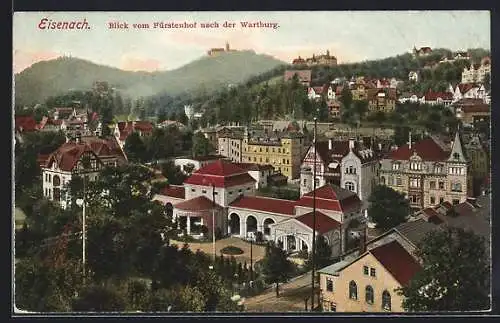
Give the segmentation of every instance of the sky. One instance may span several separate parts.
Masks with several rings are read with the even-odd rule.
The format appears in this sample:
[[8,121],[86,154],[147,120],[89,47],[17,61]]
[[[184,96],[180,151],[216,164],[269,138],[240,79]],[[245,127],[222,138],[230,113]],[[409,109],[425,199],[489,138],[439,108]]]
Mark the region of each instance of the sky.
[[[207,50],[213,47],[223,47],[227,41],[232,49],[243,50],[251,49],[260,54],[267,54],[287,62],[298,56],[307,57],[328,51],[337,57],[339,63],[344,63],[383,58],[409,52],[414,47],[448,48],[452,50],[461,50],[480,47],[490,49],[490,16],[488,11],[302,11],[286,12],[16,12],[13,18],[13,71],[17,73],[39,61],[48,60],[63,56],[77,57],[101,64],[132,71],[151,71],[172,70],[206,55]],[[87,20],[90,29],[70,30],[39,29],[39,24],[43,18],[56,22]],[[152,28],[154,22],[179,22],[197,23],[197,28]],[[279,28],[245,28],[241,26],[241,21],[271,23],[277,23]],[[129,29],[109,29],[108,22],[126,22]],[[219,28],[201,28],[201,23],[218,22]],[[133,23],[149,24],[149,29],[133,29]],[[223,26],[225,21],[234,22],[236,27],[228,28]]]

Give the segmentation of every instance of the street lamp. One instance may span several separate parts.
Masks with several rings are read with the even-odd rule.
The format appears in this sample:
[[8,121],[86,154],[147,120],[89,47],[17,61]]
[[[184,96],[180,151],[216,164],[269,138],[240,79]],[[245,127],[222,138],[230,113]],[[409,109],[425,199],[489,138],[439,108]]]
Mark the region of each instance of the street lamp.
[[314,309],[315,284],[315,260],[316,228],[316,170],[317,148],[317,119],[315,116],[314,121],[314,128],[313,141],[314,151],[313,174],[313,215],[312,250],[312,281],[311,302],[311,311],[315,310]]

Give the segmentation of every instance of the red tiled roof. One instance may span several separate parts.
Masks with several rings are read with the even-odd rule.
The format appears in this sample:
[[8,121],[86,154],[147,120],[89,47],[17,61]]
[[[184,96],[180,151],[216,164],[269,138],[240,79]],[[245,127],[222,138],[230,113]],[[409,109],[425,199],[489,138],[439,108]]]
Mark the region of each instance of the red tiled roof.
[[432,138],[427,138],[429,139],[422,140],[412,145],[411,150],[408,145],[409,144],[404,145],[397,149],[389,153],[389,158],[393,160],[408,160],[413,154],[415,152],[425,161],[443,161],[449,157],[449,153],[443,150]]
[[40,167],[44,167],[45,166],[47,161],[51,154],[39,154],[37,157],[37,161]]
[[241,208],[247,209],[286,215],[294,215],[295,201],[277,199],[264,197],[250,196],[241,196],[229,205],[232,207]]
[[441,98],[443,100],[452,100],[453,98],[453,94],[448,92],[438,92],[428,91],[425,95],[425,100],[428,101],[435,101],[439,98]]
[[414,276],[421,268],[420,264],[396,241],[392,241],[392,242],[385,244],[370,250],[369,251],[382,265],[400,284],[404,286],[407,285]]
[[208,186],[213,184],[217,187],[229,187],[249,183],[253,183],[256,181],[249,175],[247,170],[243,169],[232,163],[221,160],[218,160],[214,162],[206,165],[193,173],[185,182],[187,184],[200,185],[204,185]]
[[[316,190],[316,208],[326,210],[341,212],[361,204],[359,197],[354,193],[345,189],[332,185],[324,185]],[[309,192],[301,197],[296,203],[296,206],[313,207],[314,200],[313,199],[313,192]]]
[[[317,211],[315,212],[316,216],[316,231],[320,233],[320,234],[324,234],[334,229],[339,228],[341,224],[337,221],[320,212]],[[304,214],[294,218],[307,226],[312,229],[313,227],[313,216],[314,212],[311,212]]]
[[37,130],[37,124],[35,120],[32,116],[16,116],[15,119],[15,130],[24,132],[33,131]]
[[474,84],[468,83],[465,84],[461,83],[462,84],[458,84],[457,86],[461,94],[464,94],[473,88],[474,88]]
[[462,106],[479,105],[484,104],[484,103],[483,99],[477,98],[463,98],[461,99],[455,103],[455,106]]
[[336,95],[340,95],[341,94],[343,90],[343,86],[337,86],[336,91],[335,89]]
[[180,199],[185,199],[185,190],[184,186],[180,185],[166,185],[160,192],[161,195],[172,197]]
[[134,124],[134,129],[143,132],[151,132],[153,129],[153,125],[151,122],[145,121],[136,121]]
[[[200,196],[195,198],[185,201],[179,203],[174,206],[177,209],[187,211],[202,211],[211,210],[213,207],[213,201],[204,196]],[[215,204],[216,209],[217,208],[221,208],[221,206],[217,204]]]
[[314,92],[317,94],[322,94],[324,90],[324,87],[318,86],[314,87],[313,88]]

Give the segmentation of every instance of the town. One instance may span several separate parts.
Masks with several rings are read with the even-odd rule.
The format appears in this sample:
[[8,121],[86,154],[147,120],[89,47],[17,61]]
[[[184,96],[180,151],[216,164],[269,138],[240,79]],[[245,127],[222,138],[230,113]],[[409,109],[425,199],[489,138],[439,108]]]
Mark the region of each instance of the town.
[[[406,53],[378,61],[340,64],[331,50],[295,59],[239,84],[230,84],[213,93],[129,98],[107,79],[95,79],[85,91],[71,90],[28,105],[15,105],[15,220],[16,308],[32,312],[111,311],[134,312],[416,312],[488,310],[490,306],[491,156],[490,118],[491,110],[491,60],[489,50],[455,51],[416,47]],[[227,43],[225,47],[207,50],[208,60],[241,54]]]

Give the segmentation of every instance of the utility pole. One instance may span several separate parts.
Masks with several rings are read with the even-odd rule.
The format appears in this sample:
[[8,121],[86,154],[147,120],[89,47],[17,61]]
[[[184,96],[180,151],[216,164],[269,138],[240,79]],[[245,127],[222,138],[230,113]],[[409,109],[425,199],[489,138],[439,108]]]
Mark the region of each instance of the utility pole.
[[215,210],[216,206],[215,199],[215,184],[212,183],[213,192],[212,193],[213,200],[212,219],[212,234],[213,250],[214,264],[215,266],[216,258],[216,247],[215,228]]
[[317,119],[315,116],[314,121],[314,128],[313,141],[314,151],[313,174],[313,226],[312,249],[312,282],[311,303],[311,311],[315,310],[314,309],[315,284],[315,257],[316,221],[316,170],[317,148]]

